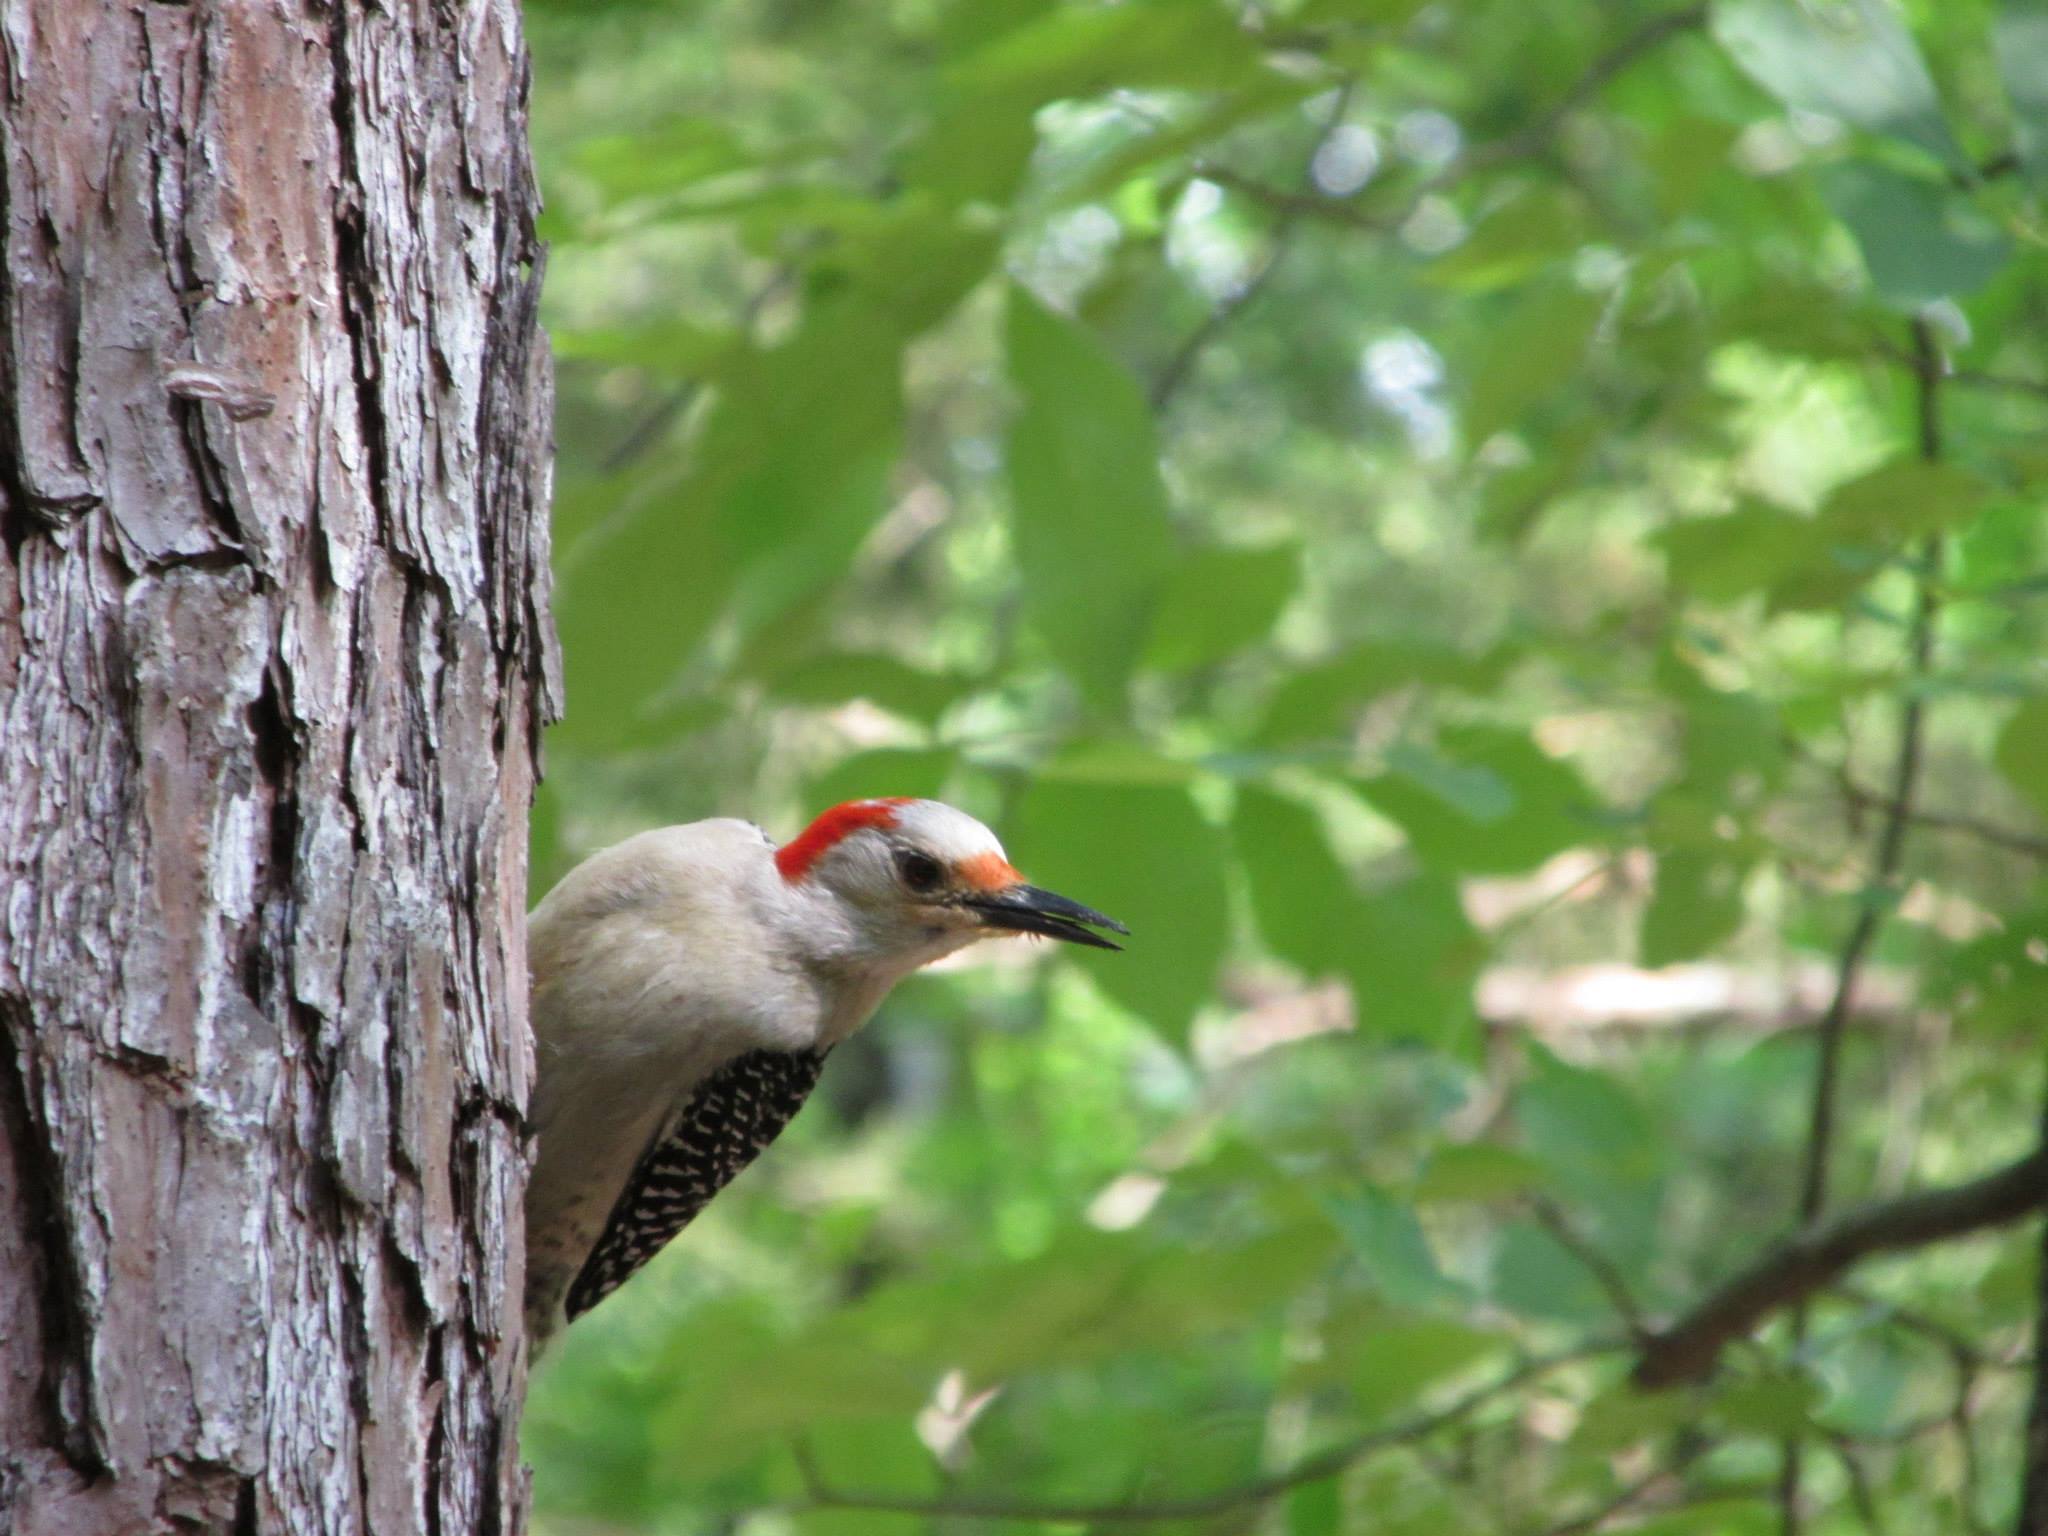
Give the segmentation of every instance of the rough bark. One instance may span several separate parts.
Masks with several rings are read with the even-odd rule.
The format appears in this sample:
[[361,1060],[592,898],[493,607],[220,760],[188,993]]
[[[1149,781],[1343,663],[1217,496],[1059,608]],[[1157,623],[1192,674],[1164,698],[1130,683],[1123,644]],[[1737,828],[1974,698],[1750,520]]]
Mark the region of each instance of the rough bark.
[[514,0],[0,0],[0,1019],[0,1531],[499,1532],[524,1524],[514,1429],[525,1376],[520,1326],[522,1114],[530,1068],[524,1010],[524,839],[538,728],[553,706],[544,515],[549,381],[535,316],[538,250],[524,130],[527,67]]

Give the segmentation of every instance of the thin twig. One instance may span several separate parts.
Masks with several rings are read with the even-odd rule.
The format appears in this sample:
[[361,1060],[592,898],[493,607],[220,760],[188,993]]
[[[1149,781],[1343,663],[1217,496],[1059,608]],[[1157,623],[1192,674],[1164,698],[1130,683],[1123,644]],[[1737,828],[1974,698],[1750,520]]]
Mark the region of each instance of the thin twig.
[[[1308,193],[1289,195],[1285,210],[1272,230],[1266,255],[1256,270],[1230,294],[1213,306],[1164,366],[1150,391],[1150,404],[1157,413],[1169,406],[1205,350],[1263,294],[1291,254],[1307,205],[1315,201]],[[1338,89],[1330,112],[1314,138],[1305,160],[1305,175],[1313,187],[1314,162],[1346,118],[1354,87],[1349,81]],[[1224,187],[1234,183],[1227,173],[1203,173]],[[1246,183],[1235,182],[1241,191]]]
[[1365,1434],[1311,1456],[1290,1469],[1207,1494],[1113,1504],[1039,1502],[995,1496],[951,1495],[927,1497],[835,1488],[827,1482],[811,1456],[798,1454],[798,1469],[805,1488],[805,1501],[788,1509],[837,1509],[936,1517],[946,1516],[1026,1523],[1145,1524],[1204,1519],[1267,1503],[1293,1489],[1330,1480],[1376,1452],[1417,1441],[1457,1422],[1496,1399],[1553,1370],[1626,1347],[1626,1340],[1594,1340],[1548,1354],[1530,1357],[1492,1381],[1470,1390],[1441,1408]]
[[[2048,380],[2000,373],[1995,371],[1951,366],[1945,369],[1943,377],[1946,384],[1990,392],[2019,394],[2048,399]],[[1881,339],[1874,347],[1875,354],[1887,361],[1917,372],[1920,365],[1916,352]]]
[[1900,802],[1882,791],[1855,778],[1849,763],[1831,763],[1788,734],[1781,740],[1785,750],[1826,775],[1833,782],[1841,798],[1854,810],[1903,815],[1913,826],[1935,832],[1968,836],[2003,850],[2032,857],[2048,859],[2048,837],[1961,812],[1933,810]]
[[1515,132],[1499,140],[1476,147],[1456,163],[1460,176],[1537,154],[1552,140],[1570,115],[1586,106],[1607,84],[1666,41],[1705,26],[1709,16],[1708,5],[1692,5],[1650,19],[1596,59],[1562,97]]
[[[645,453],[690,409],[705,388],[704,378],[686,379],[659,401],[629,429],[600,462],[601,474],[617,474]],[[739,332],[743,339],[750,335],[761,313],[795,276],[793,267],[782,266],[772,273],[766,283],[749,298],[742,308]]]
[[1828,1440],[1843,1471],[1850,1493],[1850,1501],[1870,1536],[1887,1536],[1887,1528],[1882,1511],[1855,1443],[1851,1437],[1840,1432],[1830,1432]]
[[1229,167],[1205,161],[1195,164],[1193,174],[1289,220],[1313,219],[1371,233],[1391,233],[1398,224],[1354,206],[1341,199],[1315,192],[1279,187]]
[[[1460,153],[1413,189],[1395,213],[1365,211],[1343,199],[1317,195],[1312,185],[1302,190],[1284,189],[1224,166],[1199,162],[1193,169],[1203,179],[1265,207],[1277,215],[1266,258],[1241,286],[1211,310],[1162,370],[1150,393],[1154,411],[1162,410],[1178,392],[1201,353],[1260,297],[1291,253],[1303,221],[1313,220],[1374,233],[1398,231],[1427,197],[1468,175],[1542,153],[1571,114],[1585,106],[1611,81],[1668,39],[1704,26],[1709,7],[1693,5],[1651,19],[1594,60],[1560,98],[1515,132]],[[1342,121],[1352,87],[1349,82],[1340,90],[1338,104],[1310,152],[1310,163]]]
[[1759,1482],[1710,1482],[1688,1488],[1682,1480],[1685,1470],[1705,1449],[1704,1443],[1680,1444],[1666,1465],[1652,1468],[1618,1489],[1604,1501],[1588,1511],[1541,1528],[1540,1536],[1582,1536],[1602,1529],[1615,1517],[1644,1509],[1675,1510],[1721,1500],[1759,1497],[1770,1489]]
[[1930,830],[1965,835],[2006,850],[2036,858],[2048,859],[2048,837],[2026,832],[1963,813],[1929,810],[1913,807],[1849,778],[1845,769],[1837,776],[1843,797],[1859,809],[1874,810],[1888,814],[1902,814],[1912,825]]
[[2001,374],[1977,369],[1956,369],[1949,376],[1949,381],[1960,386],[1993,392],[2021,394],[2048,399],[2048,381]]
[[[1843,1045],[1863,966],[1888,910],[1876,901],[1864,901],[1838,956],[1836,988],[1816,1034],[1818,1053],[1801,1174],[1798,1217],[1801,1227],[1812,1227],[1827,1207]],[[1915,606],[1907,640],[1909,676],[1901,711],[1897,753],[1870,881],[1871,893],[1889,891],[1899,874],[1922,764],[1925,702],[1914,683],[1930,672],[1937,600],[1933,579],[1939,565],[1939,543],[1931,536],[1923,546]],[[1938,463],[1943,454],[1938,395],[1945,367],[1930,322],[1918,316],[1912,325],[1917,437],[1921,460]],[[1796,1433],[1784,1441],[1780,1486],[1781,1536],[1798,1536],[1801,1526],[1802,1441]],[[1803,1297],[1794,1303],[1791,1326],[1794,1351],[1804,1346],[1808,1317]]]
[[2021,1219],[2048,1205],[2048,1147],[1973,1181],[1872,1204],[1786,1238],[1671,1324],[1651,1334],[1632,1373],[1637,1385],[1654,1390],[1697,1379],[1709,1373],[1724,1345],[1748,1335],[1768,1314],[1804,1301],[1835,1282],[1849,1267],[1873,1255],[1922,1247]]
[[1398,210],[1374,212],[1362,209],[1345,200],[1289,191],[1219,166],[1198,165],[1196,174],[1271,208],[1284,217],[1303,218],[1373,232],[1398,231],[1426,198],[1469,176],[1543,153],[1570,115],[1586,107],[1610,82],[1666,41],[1705,26],[1710,8],[1697,3],[1654,17],[1595,58],[1558,99],[1513,133],[1462,151],[1411,188]]
[[1650,1337],[1643,1311],[1625,1277],[1610,1256],[1580,1230],[1564,1209],[1547,1195],[1532,1196],[1530,1204],[1539,1224],[1586,1269],[1601,1289],[1632,1339],[1640,1343]]

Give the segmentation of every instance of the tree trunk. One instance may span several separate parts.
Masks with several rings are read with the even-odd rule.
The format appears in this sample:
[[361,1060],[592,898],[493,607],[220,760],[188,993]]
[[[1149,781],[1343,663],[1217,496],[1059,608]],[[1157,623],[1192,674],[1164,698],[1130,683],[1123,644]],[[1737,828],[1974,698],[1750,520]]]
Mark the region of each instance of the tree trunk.
[[531,1065],[524,1011],[525,813],[554,682],[546,603],[547,361],[537,330],[536,203],[524,141],[527,66],[514,0],[0,0],[0,903],[0,1531],[495,1532],[521,1528],[525,1503],[514,1432],[524,1385],[521,1120]]

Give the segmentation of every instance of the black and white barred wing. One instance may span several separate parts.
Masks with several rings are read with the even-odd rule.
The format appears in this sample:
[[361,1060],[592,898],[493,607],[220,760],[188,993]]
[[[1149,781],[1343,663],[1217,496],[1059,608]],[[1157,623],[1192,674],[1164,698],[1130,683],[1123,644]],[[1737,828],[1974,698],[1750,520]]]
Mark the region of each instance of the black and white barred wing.
[[706,1079],[681,1102],[656,1133],[611,1212],[604,1231],[566,1294],[566,1317],[573,1320],[605,1298],[666,1245],[783,1130],[816,1085],[825,1053],[763,1051],[742,1055]]

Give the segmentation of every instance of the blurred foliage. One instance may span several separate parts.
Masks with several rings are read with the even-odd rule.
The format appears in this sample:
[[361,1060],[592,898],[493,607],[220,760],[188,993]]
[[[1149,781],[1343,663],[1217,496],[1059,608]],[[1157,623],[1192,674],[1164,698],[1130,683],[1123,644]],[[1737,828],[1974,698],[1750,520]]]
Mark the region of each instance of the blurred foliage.
[[[1097,1505],[1157,1505],[1157,1526],[1325,1532],[1775,1531],[1782,1442],[1800,1438],[1809,1532],[2002,1530],[2015,1504],[2035,1245],[2019,1228],[1864,1266],[1795,1336],[1782,1315],[1705,1385],[1647,1397],[1627,1386],[1629,1313],[1668,1318],[1796,1224],[1820,1012],[1863,914],[1877,924],[1843,1046],[1830,1208],[1969,1177],[2025,1150],[2038,1126],[2048,936],[2048,450],[2048,13],[2032,0],[1725,0],[1703,7],[1575,0],[529,0],[560,396],[555,543],[569,697],[534,826],[536,890],[586,850],[648,823],[739,813],[787,836],[825,802],[861,794],[941,794],[996,824],[1022,868],[1132,924],[1127,955],[1005,949],[900,988],[780,1145],[540,1371],[526,1428],[543,1531],[861,1532],[975,1524],[989,1509],[1075,1526]],[[1921,743],[1898,877],[1881,852],[1905,730]]]

